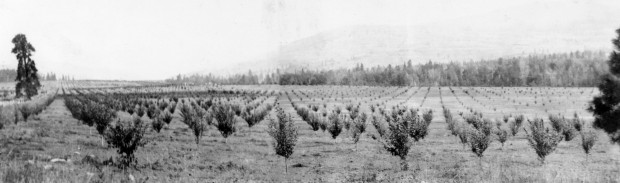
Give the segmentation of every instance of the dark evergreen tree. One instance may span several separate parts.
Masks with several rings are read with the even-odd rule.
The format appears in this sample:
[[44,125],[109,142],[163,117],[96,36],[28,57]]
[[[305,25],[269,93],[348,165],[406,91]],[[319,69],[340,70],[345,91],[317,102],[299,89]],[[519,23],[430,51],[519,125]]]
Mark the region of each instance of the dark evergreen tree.
[[612,142],[620,144],[620,109],[618,108],[620,103],[620,56],[618,52],[620,52],[620,29],[617,29],[618,38],[612,40],[615,50],[611,52],[608,62],[609,68],[609,73],[602,75],[598,88],[600,92],[600,95],[593,98],[588,109],[594,115],[595,119],[593,126],[603,130],[610,136]]
[[41,86],[39,82],[37,71],[34,60],[30,58],[32,56],[32,52],[35,52],[35,48],[28,42],[24,34],[18,34],[12,39],[12,43],[16,46],[12,49],[12,53],[16,54],[16,57],[18,61],[17,75],[16,80],[16,97],[21,97],[25,94],[28,99],[37,94],[38,90]]

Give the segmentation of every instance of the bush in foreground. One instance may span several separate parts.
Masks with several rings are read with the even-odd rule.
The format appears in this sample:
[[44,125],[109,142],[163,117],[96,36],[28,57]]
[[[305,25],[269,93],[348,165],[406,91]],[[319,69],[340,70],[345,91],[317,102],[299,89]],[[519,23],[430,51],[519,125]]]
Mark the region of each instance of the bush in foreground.
[[276,154],[285,158],[285,171],[288,171],[287,165],[287,161],[294,152],[294,148],[296,144],[298,135],[298,129],[294,126],[293,121],[290,116],[285,113],[278,105],[276,111],[277,115],[275,120],[270,118],[271,121],[268,127],[268,133],[274,140],[273,144]]
[[402,170],[408,170],[408,165],[406,160],[409,150],[411,146],[411,140],[409,139],[408,128],[402,121],[394,121],[389,126],[389,133],[387,137],[387,143],[384,147],[387,151],[391,153],[392,155],[400,157],[402,165]]
[[190,105],[189,104],[185,104],[181,106],[180,110],[183,121],[192,131],[195,137],[195,141],[197,145],[198,145],[202,136],[207,129],[208,123],[204,120],[208,120],[212,119],[211,116],[204,111],[200,109],[196,109]]
[[469,130],[468,141],[472,151],[475,155],[479,157],[480,163],[482,165],[482,160],[483,154],[491,143],[491,133],[492,125],[490,121],[476,116],[473,116],[466,118],[467,123],[475,125],[474,126],[473,130]]
[[143,123],[141,119],[135,116],[132,121],[124,121],[118,120],[115,126],[110,127],[105,134],[105,138],[108,144],[113,148],[117,148],[117,152],[120,156],[118,159],[118,164],[120,168],[124,169],[128,167],[134,166],[137,164],[137,160],[134,154],[138,148],[143,146],[147,144],[147,141],[143,138],[147,128]]
[[559,143],[562,139],[562,135],[548,128],[545,128],[544,123],[542,119],[535,119],[530,122],[530,132],[526,131],[528,134],[528,141],[530,145],[535,151],[541,163],[545,164],[545,157],[552,153],[556,148]]

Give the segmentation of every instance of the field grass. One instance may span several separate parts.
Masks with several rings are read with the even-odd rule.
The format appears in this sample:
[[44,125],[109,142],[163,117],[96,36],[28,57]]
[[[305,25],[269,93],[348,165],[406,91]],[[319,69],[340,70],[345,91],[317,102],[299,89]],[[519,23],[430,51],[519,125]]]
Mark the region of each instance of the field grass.
[[[138,151],[138,169],[131,169],[125,172],[114,167],[103,165],[107,159],[117,156],[114,149],[101,146],[100,137],[92,127],[85,126],[73,118],[65,106],[62,98],[58,98],[42,113],[27,121],[16,124],[5,122],[5,128],[0,131],[0,182],[26,181],[43,182],[117,182],[128,181],[130,176],[136,181],[159,182],[617,182],[620,178],[620,168],[617,163],[620,153],[617,145],[610,144],[608,138],[603,132],[597,131],[599,139],[588,159],[581,148],[581,136],[569,142],[562,141],[556,151],[548,157],[545,164],[541,164],[533,150],[527,143],[525,131],[520,131],[515,138],[511,136],[503,148],[495,139],[481,161],[466,147],[446,129],[446,123],[442,114],[442,103],[454,113],[477,111],[482,112],[486,118],[500,119],[505,115],[515,115],[522,114],[529,119],[536,117],[545,118],[550,114],[559,114],[571,118],[575,112],[586,121],[588,130],[593,117],[585,111],[588,102],[598,91],[593,88],[534,88],[402,87],[363,87],[329,86],[308,87],[292,86],[226,86],[237,89],[276,89],[288,92],[292,101],[299,105],[316,104],[333,108],[337,106],[342,107],[350,103],[361,104],[361,112],[370,113],[370,105],[380,104],[388,107],[400,105],[435,111],[429,134],[425,139],[413,145],[408,157],[409,171],[400,171],[400,159],[386,152],[380,143],[372,138],[376,131],[370,124],[357,145],[353,144],[347,131],[333,140],[327,132],[311,130],[309,125],[297,116],[286,94],[277,97],[279,105],[292,115],[300,135],[295,151],[288,162],[288,172],[285,174],[284,159],[274,154],[271,137],[266,133],[268,119],[250,128],[239,118],[237,133],[225,140],[215,128],[211,126],[198,145],[194,142],[194,137],[186,125],[180,122],[177,111],[174,121],[159,133],[149,130],[147,137],[150,142]],[[130,115],[123,112],[118,115],[126,118]]]

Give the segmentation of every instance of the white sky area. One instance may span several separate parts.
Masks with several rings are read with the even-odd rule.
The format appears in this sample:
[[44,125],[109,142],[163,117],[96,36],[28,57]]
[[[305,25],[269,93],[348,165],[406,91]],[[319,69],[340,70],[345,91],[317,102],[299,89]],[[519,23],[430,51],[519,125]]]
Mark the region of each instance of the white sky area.
[[[531,52],[542,51],[558,52],[591,49],[611,49],[610,40],[615,36],[614,30],[620,27],[620,0],[445,0],[413,1],[379,0],[375,1],[355,0],[269,1],[247,0],[105,0],[101,1],[67,0],[39,1],[29,0],[0,1],[0,67],[15,68],[17,61],[10,51],[13,46],[10,40],[18,33],[24,33],[37,50],[33,55],[40,73],[52,72],[74,76],[78,79],[105,79],[156,80],[168,78],[180,73],[190,73],[202,70],[214,70],[246,62],[278,50],[279,46],[322,32],[357,25],[392,25],[403,26],[447,36],[436,36],[437,42],[432,46],[438,52],[449,54],[453,41],[471,49],[482,49],[497,53]],[[479,45],[481,34],[495,36],[504,43],[496,45]],[[505,43],[526,46],[507,47]],[[466,60],[480,58],[460,58]]]

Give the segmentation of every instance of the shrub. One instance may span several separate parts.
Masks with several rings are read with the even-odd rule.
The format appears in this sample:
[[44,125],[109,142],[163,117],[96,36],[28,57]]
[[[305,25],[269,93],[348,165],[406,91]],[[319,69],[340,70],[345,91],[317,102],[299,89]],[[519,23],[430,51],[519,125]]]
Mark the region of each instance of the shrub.
[[184,123],[191,129],[195,137],[195,141],[197,145],[198,145],[203,134],[207,129],[207,125],[205,119],[207,115],[205,111],[191,107],[191,105],[186,103],[181,106],[179,111],[180,111],[183,122]]
[[456,125],[456,121],[453,118],[452,114],[449,109],[448,109],[444,107],[443,110],[445,119],[447,124],[446,129],[452,132],[450,133],[455,136],[458,136]]
[[145,114],[146,108],[142,106],[137,106],[135,110],[137,112],[135,112],[138,116],[139,117],[143,117]]
[[586,162],[592,148],[595,144],[598,138],[597,134],[595,132],[591,131],[589,132],[581,132],[582,142],[582,147],[586,155]]
[[357,118],[359,114],[359,108],[357,107],[353,107],[349,112],[349,116],[351,120],[353,120]]
[[[353,142],[357,145],[357,143],[359,140],[362,134],[365,132],[366,128],[366,123],[364,119],[360,116],[356,118],[353,121],[351,133]],[[363,112],[362,114],[364,114]]]
[[433,118],[433,111],[431,110],[429,110],[423,113],[423,117],[424,121],[427,123],[427,127],[430,124]]
[[553,115],[549,115],[549,119],[554,130],[559,133],[563,135],[565,141],[571,141],[576,135],[575,128],[574,130],[573,125],[569,124],[565,118],[564,117],[560,117]]
[[235,112],[231,107],[224,104],[219,105],[213,106],[214,108],[213,112],[213,116],[216,121],[215,125],[225,139],[231,135],[236,132],[236,127]]
[[146,114],[149,119],[152,119],[159,115],[160,111],[154,104],[151,104],[147,109]]
[[319,116],[320,120],[319,125],[320,129],[324,132],[327,130],[328,126],[327,118],[325,116],[321,116],[320,118]]
[[510,118],[510,116],[506,115],[504,115],[503,118],[504,123],[508,123],[508,122]]
[[[532,121],[530,121],[530,128],[531,132],[529,132],[528,137],[528,141],[530,145],[535,151],[538,156],[539,160],[544,164],[545,157],[552,153],[556,148],[559,143],[562,139],[562,135],[556,132],[544,127],[544,123],[542,119],[535,119]],[[525,133],[528,133],[527,129]]]
[[143,123],[139,117],[134,117],[132,121],[124,121],[118,120],[115,126],[111,127],[107,130],[105,134],[105,138],[108,144],[112,147],[117,149],[117,153],[120,155],[119,160],[119,167],[123,169],[137,164],[137,160],[134,154],[137,149],[147,144],[147,141],[143,138],[146,131],[146,127]]
[[510,123],[510,128],[513,136],[515,136],[519,133],[518,132],[522,125],[523,120],[524,122],[524,116],[522,115],[520,115],[516,117],[515,118],[511,124]]
[[341,123],[339,115],[337,112],[332,112],[329,117],[329,120],[330,124],[327,129],[328,131],[331,135],[333,139],[336,139],[338,135],[342,132],[343,125]]
[[167,110],[163,110],[165,111],[161,113],[160,112],[159,119],[167,124],[170,124],[171,120],[172,122],[173,117],[171,113]]
[[351,121],[347,116],[346,114],[342,114],[341,116],[340,114],[340,120],[344,126],[343,126],[345,130],[349,130],[352,122]]
[[583,126],[583,122],[579,117],[577,113],[574,114],[574,119],[572,120],[572,124],[575,130],[578,130],[576,131],[581,132]]
[[35,113],[35,109],[33,105],[35,104],[28,103],[24,103],[20,105],[19,106],[19,111],[22,115],[22,117],[25,123],[27,121],[28,117]]
[[264,119],[264,118],[268,113],[268,111],[264,109],[255,109],[249,112],[242,112],[242,113],[241,117],[245,120],[249,127],[250,128],[251,128],[256,124],[257,124]]
[[379,135],[380,136],[382,137],[386,135],[387,131],[386,133],[387,129],[383,126],[382,117],[383,116],[377,115],[372,115],[372,123],[376,130]]
[[492,125],[490,121],[482,119],[477,117],[476,117],[466,119],[469,120],[474,120],[476,121],[469,124],[478,124],[471,130],[469,130],[469,135],[467,141],[468,141],[472,151],[475,155],[479,157],[480,163],[481,163],[484,151],[487,149],[491,141],[491,131]]
[[311,127],[312,130],[314,131],[318,131],[320,128],[321,123],[320,116],[319,114],[315,112],[311,112],[309,115],[307,122]]
[[381,137],[381,141],[383,144],[385,149],[393,155],[398,156],[401,160],[402,170],[408,170],[408,165],[406,160],[409,150],[411,146],[411,141],[409,138],[409,131],[407,126],[402,119],[397,121],[391,122],[389,123],[388,132]]
[[163,127],[165,123],[159,118],[155,118],[155,120],[154,118],[151,124],[153,129],[154,130],[158,133],[160,132]]
[[115,111],[104,106],[103,105],[92,102],[90,102],[91,107],[90,114],[87,114],[93,117],[92,118],[92,119],[95,125],[97,131],[101,136],[101,141],[103,147],[104,143],[104,134],[110,123],[111,122],[116,118],[116,111]]
[[404,122],[408,125],[408,129],[410,137],[412,137],[416,142],[424,138],[428,133],[429,121],[425,121],[429,118],[424,119],[424,121],[415,113],[411,112],[413,113],[406,113],[403,118]]
[[168,108],[171,114],[174,114],[177,108],[177,104],[174,102],[173,101],[170,105],[170,107]]
[[469,134],[472,129],[471,125],[464,124],[460,124],[456,129],[457,133],[457,137],[458,135],[460,142],[462,143],[464,150],[467,146],[468,142]]
[[268,127],[268,133],[274,140],[273,144],[276,154],[285,158],[285,170],[287,173],[287,161],[294,152],[294,148],[296,144],[298,135],[298,129],[294,126],[293,121],[290,116],[285,113],[279,106],[276,106],[276,120],[272,119]]
[[504,147],[504,143],[507,141],[508,135],[509,132],[506,130],[502,129],[498,129],[497,134],[496,134],[498,137],[498,141],[502,144],[502,148]]

